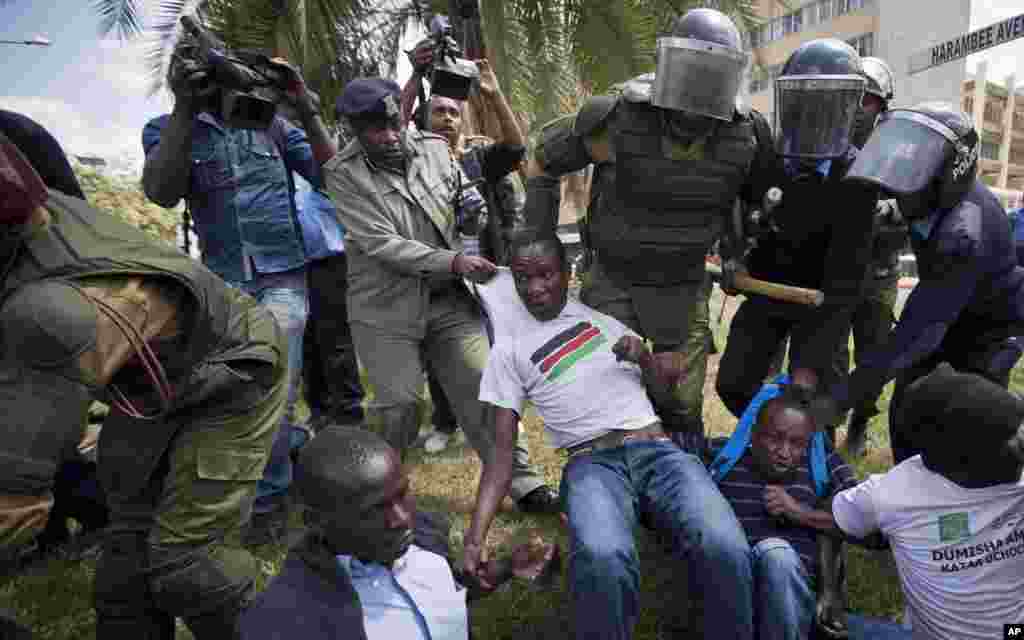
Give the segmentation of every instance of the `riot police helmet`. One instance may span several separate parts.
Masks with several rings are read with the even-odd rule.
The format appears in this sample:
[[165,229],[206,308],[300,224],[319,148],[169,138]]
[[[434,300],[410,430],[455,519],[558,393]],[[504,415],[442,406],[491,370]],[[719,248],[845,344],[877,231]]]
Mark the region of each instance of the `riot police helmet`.
[[729,17],[717,10],[701,8],[692,10],[675,20],[669,34],[657,40],[657,63],[650,103],[657,107],[730,122],[735,115],[737,98],[749,56],[743,49],[743,42],[738,29]]
[[958,205],[976,180],[980,147],[980,140],[971,118],[949,103],[929,102],[907,109],[894,109],[883,114],[876,129],[845,176],[845,180],[857,181],[878,186],[899,201],[901,212],[908,218],[925,217],[935,211],[950,209]]
[[862,148],[876,125],[879,115],[889,109],[890,102],[894,96],[894,76],[890,67],[881,59],[874,57],[863,57],[862,62],[866,81],[865,92],[855,120],[851,140],[855,147]]
[[833,37],[813,40],[802,45],[790,55],[775,82],[775,128],[777,132],[776,149],[781,156],[819,160],[839,157],[848,152],[852,127],[862,99],[866,82],[860,57],[850,45]]
[[895,90],[895,80],[891,67],[883,60],[876,57],[863,57],[861,61],[867,82],[864,92],[877,96],[887,105],[893,99]]

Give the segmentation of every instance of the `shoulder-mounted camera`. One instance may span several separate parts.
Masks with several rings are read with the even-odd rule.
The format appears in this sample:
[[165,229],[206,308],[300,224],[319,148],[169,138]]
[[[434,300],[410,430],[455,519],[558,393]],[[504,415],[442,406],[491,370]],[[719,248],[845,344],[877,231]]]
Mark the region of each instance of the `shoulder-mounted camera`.
[[473,84],[479,80],[479,71],[473,62],[462,57],[462,51],[451,34],[451,26],[447,16],[437,15],[430,22],[430,32],[433,43],[433,62],[429,70],[431,93],[461,101],[467,100]]

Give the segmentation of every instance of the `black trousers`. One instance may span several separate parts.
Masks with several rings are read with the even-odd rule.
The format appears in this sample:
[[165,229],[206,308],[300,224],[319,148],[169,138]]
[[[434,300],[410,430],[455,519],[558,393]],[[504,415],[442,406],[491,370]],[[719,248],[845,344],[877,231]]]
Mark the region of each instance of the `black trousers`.
[[342,424],[360,423],[364,417],[362,405],[364,391],[359,374],[359,368],[347,316],[347,257],[342,254],[315,261],[309,267],[309,301],[310,307],[303,344],[303,377],[305,398],[314,417]]
[[742,303],[732,321],[725,351],[721,359],[716,384],[716,391],[728,409],[739,418],[770,374],[780,348],[785,338],[789,337],[790,370],[797,368],[810,368],[817,374],[819,389],[828,389],[847,374],[834,365],[835,336],[848,324],[849,313],[840,312],[825,314],[801,305],[752,296]]
[[1003,387],[1008,387],[1011,372],[1022,354],[1021,343],[1016,336],[1024,334],[1024,328],[1018,327],[993,328],[982,323],[961,322],[954,325],[947,333],[937,350],[927,358],[902,372],[896,379],[889,407],[889,430],[894,463],[898,464],[922,451],[922,438],[927,436],[915,427],[922,425],[907,425],[902,420],[901,404],[908,386],[918,379],[927,375],[943,362],[948,362],[956,371],[978,374]]

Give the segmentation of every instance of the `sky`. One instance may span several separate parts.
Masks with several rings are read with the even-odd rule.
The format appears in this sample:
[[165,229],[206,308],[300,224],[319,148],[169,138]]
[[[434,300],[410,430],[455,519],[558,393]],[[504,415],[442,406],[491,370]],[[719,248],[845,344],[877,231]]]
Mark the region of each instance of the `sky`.
[[[99,37],[99,19],[92,7],[92,0],[59,0],[48,2],[25,0],[0,0],[0,39],[23,40],[42,34],[53,42],[49,47],[0,45],[0,78],[5,79],[0,94],[0,107],[24,113],[39,122],[53,133],[70,154],[103,156],[114,168],[127,172],[139,172],[142,163],[141,131],[147,120],[170,110],[172,100],[166,92],[148,97],[149,81],[143,59],[145,43],[127,43]],[[1002,81],[1024,57],[1024,38],[968,58],[968,68],[971,72],[979,59],[989,59],[989,79]],[[1023,12],[1022,0],[973,0],[970,29],[974,29]],[[153,6],[156,0],[140,0],[145,7]],[[410,72],[404,64],[398,73],[403,76]]]

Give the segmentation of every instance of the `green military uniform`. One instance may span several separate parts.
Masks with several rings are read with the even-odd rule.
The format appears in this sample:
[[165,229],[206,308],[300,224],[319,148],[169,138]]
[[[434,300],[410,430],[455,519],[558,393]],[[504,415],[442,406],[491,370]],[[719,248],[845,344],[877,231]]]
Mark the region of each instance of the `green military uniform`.
[[76,199],[51,191],[46,207],[50,219],[27,230],[4,273],[2,319],[4,359],[0,372],[0,400],[7,416],[0,424],[0,493],[43,497],[49,492],[59,459],[79,440],[81,420],[93,398],[118,406],[107,419],[99,441],[98,466],[111,511],[111,523],[97,571],[95,590],[99,638],[173,639],[175,617],[183,617],[197,638],[234,638],[235,618],[252,589],[259,566],[245,551],[222,544],[225,534],[240,527],[249,517],[257,480],[261,477],[286,399],[285,345],[273,318],[250,297],[231,288],[195,260]]
[[[594,161],[587,146],[607,148],[609,160],[596,165],[591,198],[584,234],[591,263],[581,291],[582,302],[619,320],[652,342],[655,352],[673,351],[680,357],[684,376],[670,397],[652,397],[666,430],[681,434],[684,447],[703,447],[702,405],[707,356],[711,348],[708,303],[711,287],[705,269],[705,258],[717,237],[722,233],[738,197],[751,202],[759,200],[752,174],[760,165],[753,115],[736,114],[731,122],[715,121],[708,133],[683,141],[670,130],[666,112],[649,104],[649,75],[626,83],[622,97],[593,97],[575,117],[558,119],[544,128],[536,155],[547,175],[557,177],[582,169]],[[558,207],[531,205],[532,189],[527,201],[527,216],[546,215],[553,219],[529,220],[533,225],[553,226]]]
[[[456,233],[454,204],[457,183],[467,183],[444,138],[432,134],[405,132],[407,162],[404,172],[373,166],[357,138],[324,166],[326,184],[346,231],[346,252],[349,260],[348,309],[354,344],[374,395],[367,412],[371,424],[397,451],[404,452],[416,440],[419,424],[417,407],[423,393],[424,360],[429,362],[473,448],[484,458],[493,448],[493,426],[478,398],[480,380],[490,349],[483,329],[481,312],[462,280],[453,273],[452,264],[461,247]],[[519,440],[510,494],[517,500],[544,484],[530,465],[524,439]]]

